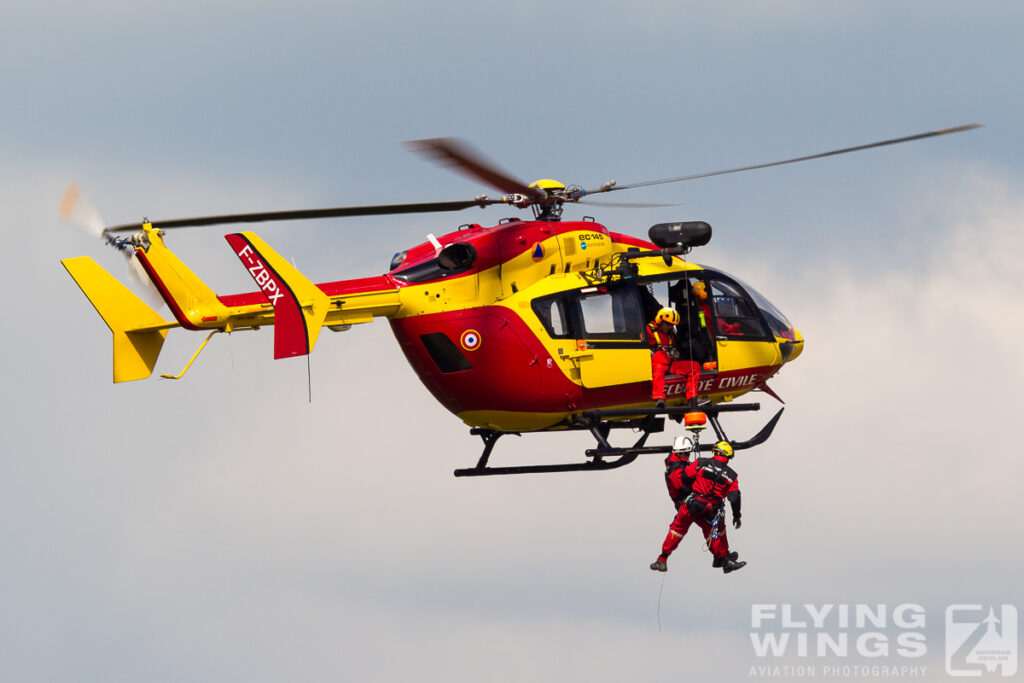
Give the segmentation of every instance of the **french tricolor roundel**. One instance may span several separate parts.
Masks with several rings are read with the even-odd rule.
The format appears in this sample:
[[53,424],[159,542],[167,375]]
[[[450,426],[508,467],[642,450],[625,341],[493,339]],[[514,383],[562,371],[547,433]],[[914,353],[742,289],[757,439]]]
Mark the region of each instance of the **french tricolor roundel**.
[[463,348],[469,351],[475,350],[480,347],[481,339],[480,334],[475,330],[470,329],[462,333],[460,340],[460,342]]

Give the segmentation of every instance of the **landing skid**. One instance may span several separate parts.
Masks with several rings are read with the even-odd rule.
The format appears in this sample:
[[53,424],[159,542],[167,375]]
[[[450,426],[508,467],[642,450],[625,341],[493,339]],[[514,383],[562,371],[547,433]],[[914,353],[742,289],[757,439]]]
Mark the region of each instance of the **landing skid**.
[[[634,462],[641,454],[665,454],[671,452],[671,446],[644,446],[650,434],[664,432],[665,418],[660,416],[681,416],[690,410],[682,407],[665,408],[605,410],[585,411],[563,426],[566,430],[587,430],[596,438],[597,448],[585,450],[587,461],[573,463],[496,467],[488,466],[489,458],[498,439],[507,434],[522,435],[517,432],[503,432],[489,429],[473,428],[469,433],[482,437],[484,449],[478,462],[474,467],[454,470],[455,477],[584,471],[598,471],[616,469]],[[718,441],[728,439],[719,421],[719,415],[724,412],[756,411],[761,407],[757,403],[701,406],[700,411],[707,415]],[[747,449],[763,443],[769,438],[779,420],[784,409],[780,409],[774,416],[754,437],[745,441],[731,442],[735,450]],[[612,429],[631,429],[643,432],[631,447],[614,447],[607,440]],[[700,444],[697,449],[710,452],[713,444]]]

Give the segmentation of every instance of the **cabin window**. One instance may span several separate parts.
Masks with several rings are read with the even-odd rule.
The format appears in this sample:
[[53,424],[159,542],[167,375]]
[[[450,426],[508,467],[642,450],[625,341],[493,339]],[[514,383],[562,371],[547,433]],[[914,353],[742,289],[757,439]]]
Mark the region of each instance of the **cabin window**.
[[632,287],[622,287],[610,291],[591,294],[581,294],[579,301],[579,310],[582,327],[580,338],[591,339],[607,339],[640,340],[643,323],[641,307],[636,289]]
[[570,338],[570,333],[566,311],[566,305],[564,299],[559,297],[534,300],[532,305],[535,313],[549,335],[553,338]]

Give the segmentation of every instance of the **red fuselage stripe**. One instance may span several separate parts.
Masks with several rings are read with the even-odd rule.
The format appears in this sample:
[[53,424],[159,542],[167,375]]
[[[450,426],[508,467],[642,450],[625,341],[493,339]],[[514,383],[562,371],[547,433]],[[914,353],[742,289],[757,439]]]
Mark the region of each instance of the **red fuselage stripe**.
[[146,256],[144,251],[140,248],[136,248],[135,254],[151,279],[167,305],[178,322],[184,329],[195,330],[201,329],[191,323],[170,294],[168,289]]

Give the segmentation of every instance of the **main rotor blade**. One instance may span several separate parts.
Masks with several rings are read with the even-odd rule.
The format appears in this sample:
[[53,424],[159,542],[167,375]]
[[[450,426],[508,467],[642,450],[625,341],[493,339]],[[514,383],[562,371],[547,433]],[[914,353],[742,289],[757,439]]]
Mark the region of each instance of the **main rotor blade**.
[[523,182],[515,178],[471,147],[468,142],[458,138],[432,138],[408,141],[404,143],[407,148],[420,154],[441,165],[448,166],[473,179],[482,181],[508,194],[522,194],[530,197],[536,193]]
[[592,206],[612,207],[623,208],[660,208],[680,206],[684,204],[680,203],[648,203],[626,202],[605,202],[582,199],[572,203],[577,204],[582,204]]
[[777,166],[832,156],[879,147],[935,137],[980,128],[982,124],[970,124],[893,139],[887,140],[784,160],[713,171],[677,177],[616,186],[587,191],[588,195],[593,194],[683,181]]
[[[506,203],[501,199],[481,198],[463,201],[436,202],[339,207],[320,209],[230,214],[177,219],[150,222],[157,228],[164,229],[238,223],[245,223],[360,216],[458,211],[475,206],[483,207],[495,204]],[[132,223],[107,228],[105,232],[110,233],[140,230],[141,223]]]

